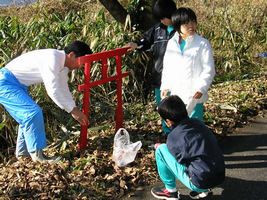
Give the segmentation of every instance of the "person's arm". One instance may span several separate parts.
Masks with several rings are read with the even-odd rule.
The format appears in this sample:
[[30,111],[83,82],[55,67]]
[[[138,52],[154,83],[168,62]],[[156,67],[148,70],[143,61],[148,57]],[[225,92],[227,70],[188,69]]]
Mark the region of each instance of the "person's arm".
[[128,51],[131,51],[136,49],[138,47],[137,43],[131,42],[128,43],[124,46],[121,48],[128,48],[127,52]]
[[77,109],[75,102],[69,89],[68,82],[69,77],[68,76],[69,69],[66,67],[64,67],[65,53],[57,51],[52,52],[50,50],[46,52],[44,56],[46,59],[39,67],[43,80],[45,87],[50,98],[62,109],[71,114],[73,118],[77,120],[81,125],[86,125],[88,122],[86,115],[81,111]]
[[63,95],[65,100],[65,104],[61,104],[65,110],[71,114],[74,119],[78,121],[81,125],[85,125],[89,122],[85,114],[77,108],[74,101],[71,93],[68,86],[68,69],[64,68],[59,74],[59,79],[58,83],[59,83],[58,87],[56,91]]
[[177,55],[173,54],[173,47],[172,47],[175,42],[171,39],[172,40],[169,40],[167,45],[163,60],[163,66],[161,82],[161,88],[160,86],[161,93],[161,97],[163,97],[167,96],[168,92],[171,92],[172,89],[173,75],[175,75],[173,70],[175,66],[178,63],[173,62],[173,57]]
[[71,92],[69,91],[68,82],[69,77],[68,76],[68,72],[69,72],[68,68],[64,67],[65,56],[65,52],[59,51],[48,50],[43,53],[45,58],[42,62],[39,67],[42,78],[48,95],[60,108],[65,110],[69,113],[71,112],[76,105],[73,99]]
[[215,75],[215,68],[213,54],[212,49],[209,42],[207,41],[204,45],[201,55],[201,61],[202,69],[203,69],[199,77],[198,81],[196,85],[197,85],[196,91],[197,91],[194,96],[194,98],[201,98],[203,94],[207,92],[210,86],[211,85]]
[[132,42],[127,43],[126,45],[121,48],[129,48],[128,51],[135,50],[135,49],[143,51],[150,49],[151,47],[154,43],[154,37],[155,27],[152,27],[142,35],[144,37],[141,39],[137,39]]

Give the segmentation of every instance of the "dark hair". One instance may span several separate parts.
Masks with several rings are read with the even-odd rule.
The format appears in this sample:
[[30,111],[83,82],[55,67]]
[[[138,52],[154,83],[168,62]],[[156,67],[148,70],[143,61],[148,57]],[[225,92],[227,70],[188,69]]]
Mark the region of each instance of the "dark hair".
[[174,27],[176,31],[180,32],[180,28],[182,24],[186,24],[190,21],[195,21],[197,24],[197,18],[195,12],[191,9],[187,7],[182,7],[173,12],[171,19]]
[[185,104],[184,103],[179,96],[175,95],[172,95],[165,98],[159,103],[158,108],[158,112],[159,114],[162,118],[164,120],[168,119],[174,122],[175,123],[177,123],[186,118],[188,118],[188,115]]
[[87,54],[92,54],[92,50],[90,48],[86,43],[79,41],[73,41],[73,42],[64,48],[65,53],[68,54],[72,52],[74,52],[75,56],[75,57],[79,57],[83,56]]
[[160,19],[166,18],[171,19],[172,13],[177,9],[176,6],[176,5],[173,0],[157,0],[154,6],[154,17],[158,20],[162,20]]

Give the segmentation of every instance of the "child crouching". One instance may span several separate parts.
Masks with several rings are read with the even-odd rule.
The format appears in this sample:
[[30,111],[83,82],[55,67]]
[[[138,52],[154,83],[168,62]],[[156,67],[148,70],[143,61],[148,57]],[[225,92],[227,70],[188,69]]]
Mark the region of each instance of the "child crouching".
[[171,95],[161,101],[158,107],[158,111],[161,117],[172,130],[168,135],[166,144],[162,144],[157,148],[155,153],[157,166],[159,175],[165,186],[161,188],[152,188],[151,192],[154,197],[160,199],[179,200],[179,193],[176,188],[176,177],[188,188],[192,190],[189,195],[193,199],[197,199],[204,198],[210,194],[211,194],[211,189],[223,183],[225,176],[225,169],[224,158],[217,143],[215,136],[211,132],[205,125],[204,123],[196,118],[189,118],[184,102],[176,95]]

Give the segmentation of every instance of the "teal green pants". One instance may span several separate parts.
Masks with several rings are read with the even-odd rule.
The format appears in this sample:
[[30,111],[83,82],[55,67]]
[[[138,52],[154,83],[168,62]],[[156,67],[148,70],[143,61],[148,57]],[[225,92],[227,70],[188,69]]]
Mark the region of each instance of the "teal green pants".
[[162,144],[156,149],[155,153],[156,161],[159,175],[162,181],[167,189],[171,189],[176,188],[176,178],[188,188],[193,191],[199,192],[203,192],[208,190],[206,189],[201,189],[194,186],[189,177],[187,173],[185,172],[186,166],[179,163],[178,163],[169,151],[166,144]]

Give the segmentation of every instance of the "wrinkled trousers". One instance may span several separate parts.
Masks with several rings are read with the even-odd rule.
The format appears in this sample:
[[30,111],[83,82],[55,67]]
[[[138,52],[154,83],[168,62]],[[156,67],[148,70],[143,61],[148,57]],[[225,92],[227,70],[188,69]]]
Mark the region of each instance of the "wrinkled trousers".
[[27,91],[28,87],[21,84],[13,74],[7,69],[3,67],[0,71],[0,102],[14,119],[19,123],[17,138],[16,151],[16,156],[29,155],[29,152],[33,152],[43,148],[47,147],[45,131],[43,115],[41,108],[32,99]]
[[162,144],[156,149],[155,153],[157,166],[159,175],[162,181],[167,189],[171,189],[176,188],[176,178],[188,188],[193,191],[200,192],[207,191],[207,189],[201,189],[194,186],[185,170],[186,170],[186,165],[185,165],[178,163],[169,151],[167,146],[166,144]]

